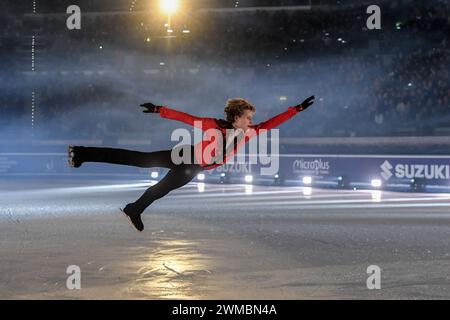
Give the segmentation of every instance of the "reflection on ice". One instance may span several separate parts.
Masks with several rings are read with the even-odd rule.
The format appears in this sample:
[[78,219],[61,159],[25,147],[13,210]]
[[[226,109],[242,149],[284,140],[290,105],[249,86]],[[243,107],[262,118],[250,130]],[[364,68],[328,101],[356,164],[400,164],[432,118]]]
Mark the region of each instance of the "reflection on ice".
[[138,291],[149,298],[164,299],[197,299],[202,297],[206,292],[202,286],[205,282],[204,278],[210,274],[211,265],[208,257],[200,253],[195,249],[199,244],[195,242],[183,240],[164,239],[157,242],[157,246],[141,259],[137,262],[140,266],[137,272],[138,276],[134,285],[131,289]]
[[312,188],[310,187],[303,187],[302,189],[303,195],[307,197],[309,199],[312,194]]
[[372,201],[375,202],[381,202],[381,191],[379,190],[373,190],[372,192],[371,190]]
[[197,184],[198,192],[203,193],[205,190],[205,183],[199,183]]

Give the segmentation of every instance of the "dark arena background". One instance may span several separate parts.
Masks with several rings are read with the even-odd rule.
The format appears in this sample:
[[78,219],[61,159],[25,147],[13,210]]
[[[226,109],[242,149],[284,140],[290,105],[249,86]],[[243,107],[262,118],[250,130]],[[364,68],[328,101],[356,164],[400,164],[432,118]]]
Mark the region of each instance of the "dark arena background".
[[[2,0],[0,43],[0,299],[96,299],[202,300],[404,299],[450,299],[450,43],[450,2],[405,0],[353,1],[349,0],[251,1],[48,0],[22,1]],[[170,138],[175,129],[194,130],[188,125],[141,112],[140,103],[151,102],[201,117],[222,118],[227,98],[243,97],[256,107],[254,123],[262,122],[313,95],[316,103],[278,127],[278,150],[271,148],[271,156],[280,160],[276,173],[261,175],[263,164],[246,161],[208,170],[147,208],[142,217],[146,228],[141,234],[132,228],[119,210],[165,176],[167,170],[87,162],[79,168],[69,167],[67,149],[71,145],[119,148],[148,152],[171,148],[178,143]]]

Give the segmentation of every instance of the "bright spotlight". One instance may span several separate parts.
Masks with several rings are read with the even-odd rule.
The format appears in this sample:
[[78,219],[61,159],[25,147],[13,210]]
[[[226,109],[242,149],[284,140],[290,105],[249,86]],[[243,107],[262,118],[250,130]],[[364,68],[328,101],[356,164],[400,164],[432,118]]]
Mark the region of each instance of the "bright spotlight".
[[350,187],[350,182],[347,176],[343,175],[342,176],[338,176],[337,181],[337,187],[340,188],[346,189]]
[[220,174],[220,178],[219,183],[223,184],[228,182],[229,181],[229,177],[227,176],[225,172],[223,172]]
[[284,180],[278,173],[274,175],[274,179],[273,181],[274,185],[282,185],[284,182]]
[[423,178],[414,178],[410,180],[410,191],[417,192],[421,192],[425,191],[426,187],[426,180]]
[[158,172],[153,171],[152,173],[151,171],[151,178],[155,179],[158,178],[159,175]]
[[197,175],[197,179],[200,181],[206,180],[205,179],[205,174],[201,173]]
[[161,8],[164,12],[168,14],[172,14],[177,11],[177,10],[179,7],[179,0],[161,0]]
[[380,179],[372,179],[371,182],[372,187],[381,187],[382,183]]
[[253,180],[253,176],[251,175],[246,175],[244,179],[246,183],[251,183]]
[[308,185],[310,185],[312,182],[312,178],[309,176],[304,176],[302,182],[303,180],[303,184]]

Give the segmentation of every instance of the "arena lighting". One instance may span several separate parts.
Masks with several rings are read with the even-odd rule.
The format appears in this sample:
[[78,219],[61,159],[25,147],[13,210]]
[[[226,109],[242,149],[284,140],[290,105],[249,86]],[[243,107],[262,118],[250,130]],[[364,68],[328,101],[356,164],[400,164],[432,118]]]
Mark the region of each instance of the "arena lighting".
[[205,174],[201,173],[200,172],[197,176],[197,178],[200,182],[201,181],[205,180]]
[[312,181],[312,178],[309,176],[305,176],[304,178],[303,176],[302,182],[303,180],[303,184],[307,185],[311,185]]
[[275,185],[279,185],[280,183],[280,178],[279,174],[275,174],[274,177],[274,183]]
[[253,176],[251,175],[245,175],[244,179],[246,183],[252,183],[253,179]]
[[337,184],[338,188],[346,189],[347,188],[350,186],[350,183],[347,177],[348,176],[343,175],[342,176],[338,176],[337,180]]
[[226,173],[222,172],[220,175],[220,178],[219,183],[223,184],[228,182],[229,180],[229,178]]
[[414,178],[410,180],[410,191],[415,192],[424,192],[426,188],[426,180],[422,178]]
[[151,178],[155,179],[158,178],[159,175],[158,172],[154,171],[152,172],[151,173]]
[[371,182],[371,186],[374,187],[381,187],[382,183],[380,179],[372,179]]
[[279,174],[275,174],[274,177],[274,185],[279,185],[283,184],[283,180]]
[[160,0],[161,8],[166,14],[172,14],[176,12],[178,10],[179,6],[179,0]]

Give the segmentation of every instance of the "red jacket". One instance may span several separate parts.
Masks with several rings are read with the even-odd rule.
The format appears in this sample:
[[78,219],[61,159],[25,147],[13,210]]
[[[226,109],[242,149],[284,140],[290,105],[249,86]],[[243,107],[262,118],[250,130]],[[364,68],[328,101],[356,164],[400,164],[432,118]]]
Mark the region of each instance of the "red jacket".
[[[289,107],[286,111],[266,121],[256,125],[251,126],[251,134],[247,135],[239,143],[235,144],[231,152],[223,152],[222,163],[212,163],[212,159],[205,150],[213,150],[217,145],[217,141],[214,139],[203,139],[203,141],[194,146],[197,163],[208,170],[222,165],[232,158],[240,146],[241,146],[254,136],[259,134],[261,130],[268,130],[276,127],[290,119],[299,112],[293,107]],[[198,127],[205,131],[209,129],[215,129],[220,131],[223,139],[223,147],[225,147],[226,141],[226,130],[233,129],[231,122],[221,119],[197,117],[192,115],[165,107],[160,107],[160,117],[180,121],[189,125]],[[214,151],[211,156],[215,156]]]

